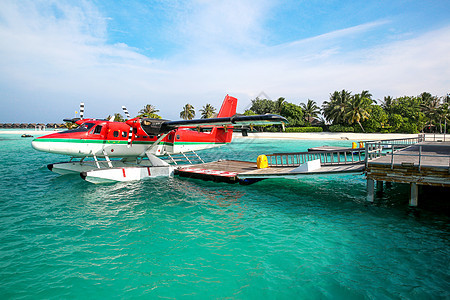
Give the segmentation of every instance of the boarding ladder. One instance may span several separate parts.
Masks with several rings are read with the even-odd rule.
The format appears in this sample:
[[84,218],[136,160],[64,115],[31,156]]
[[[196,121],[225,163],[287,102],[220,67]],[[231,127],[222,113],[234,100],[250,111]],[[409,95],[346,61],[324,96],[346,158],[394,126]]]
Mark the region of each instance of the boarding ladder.
[[181,164],[186,164],[204,163],[203,159],[194,151],[192,149],[192,151],[177,153],[179,154],[172,154],[174,155],[167,154],[167,158],[161,158],[164,160],[168,162],[176,165]]

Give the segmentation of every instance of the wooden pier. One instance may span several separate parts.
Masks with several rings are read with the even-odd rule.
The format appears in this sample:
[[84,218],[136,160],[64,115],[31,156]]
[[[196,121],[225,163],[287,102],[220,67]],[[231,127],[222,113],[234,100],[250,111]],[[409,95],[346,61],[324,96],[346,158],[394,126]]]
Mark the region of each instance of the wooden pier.
[[[270,154],[266,156],[268,160],[269,168],[264,168],[258,169],[257,164],[253,162],[230,160],[225,160],[207,163],[179,167],[174,173],[179,176],[221,182],[248,184],[265,179],[276,178],[287,178],[316,175],[327,175],[349,173],[362,173],[364,169],[364,148],[355,149],[349,148],[340,148],[335,150],[313,151],[294,153],[280,153]],[[300,166],[307,164],[315,160],[318,168],[300,168]]]
[[230,160],[226,160],[187,166],[180,166],[174,173],[180,176],[222,182],[248,184],[265,179],[276,178],[290,178],[317,175],[335,175],[352,173],[359,174],[366,173],[367,179],[367,200],[373,203],[375,194],[375,181],[380,188],[384,182],[397,182],[411,184],[410,206],[417,206],[418,185],[426,185],[450,187],[450,142],[431,142],[425,141],[425,136],[420,135],[416,138],[366,142],[364,148],[354,149],[350,148],[322,149],[314,151],[291,153],[278,153],[266,155],[268,163],[268,168],[257,168],[257,164],[253,162]]
[[196,165],[181,167],[175,171],[175,174],[180,176],[218,182],[239,183],[252,183],[263,179],[278,178],[287,178],[316,175],[328,175],[348,173],[362,173],[364,169],[364,164],[360,163],[341,165],[332,165],[324,166],[319,169],[311,171],[297,171],[297,166],[281,166],[258,169],[256,163],[243,161],[227,160],[213,162]]
[[417,206],[418,200],[418,185],[424,185],[450,187],[450,142],[421,142],[399,150],[395,150],[395,145],[390,154],[367,161],[365,170],[367,175],[367,185],[368,189],[367,200],[373,203],[374,197],[375,180],[381,188],[383,182],[393,182],[406,183],[411,185],[410,206]]
[[222,160],[218,161],[200,164],[195,165],[183,166],[175,170],[175,174],[182,177],[195,178],[209,181],[222,182],[233,183],[237,183],[240,181],[238,175],[241,173],[243,173],[257,169],[256,164],[251,162],[231,160]]

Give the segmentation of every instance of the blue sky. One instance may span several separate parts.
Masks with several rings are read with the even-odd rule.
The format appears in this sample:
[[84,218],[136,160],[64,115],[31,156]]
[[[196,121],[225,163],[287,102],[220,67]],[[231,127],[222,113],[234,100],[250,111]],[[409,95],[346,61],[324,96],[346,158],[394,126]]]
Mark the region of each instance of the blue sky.
[[387,96],[417,95],[424,91],[440,96],[450,92],[450,1],[279,1],[273,0],[251,1],[136,1],[27,1],[1,0],[0,6],[0,99],[3,108],[0,112],[0,122],[58,122],[65,117],[73,117],[80,102],[85,101],[87,117],[103,117],[121,111],[121,105],[126,105],[133,116],[146,104],[154,104],[164,118],[177,119],[184,104],[191,103],[198,110],[208,102],[218,108],[227,93],[239,98],[238,111],[244,111],[253,99],[263,92],[271,98],[285,97],[288,101],[297,104],[312,99],[321,104],[333,91],[345,89],[355,93],[368,89],[377,100]]

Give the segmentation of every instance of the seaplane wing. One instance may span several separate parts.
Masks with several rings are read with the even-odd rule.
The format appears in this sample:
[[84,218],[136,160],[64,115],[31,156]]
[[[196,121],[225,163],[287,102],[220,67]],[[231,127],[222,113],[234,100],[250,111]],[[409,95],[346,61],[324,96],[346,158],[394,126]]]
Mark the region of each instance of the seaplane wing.
[[264,115],[250,115],[252,116],[235,115],[231,117],[225,117],[202,119],[184,120],[170,121],[144,118],[140,121],[142,129],[148,134],[158,134],[171,131],[180,127],[188,127],[211,126],[242,126],[263,125],[282,124],[288,123],[287,119],[281,116],[272,114],[266,114]]

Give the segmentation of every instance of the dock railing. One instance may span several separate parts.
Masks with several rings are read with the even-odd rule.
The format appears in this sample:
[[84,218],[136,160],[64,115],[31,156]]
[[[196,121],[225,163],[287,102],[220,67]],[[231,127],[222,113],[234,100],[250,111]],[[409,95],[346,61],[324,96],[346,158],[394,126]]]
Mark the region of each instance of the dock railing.
[[310,161],[320,159],[321,165],[324,166],[358,164],[364,164],[367,168],[368,161],[381,156],[389,154],[387,151],[394,151],[421,142],[425,141],[425,135],[421,134],[413,138],[408,138],[385,140],[370,141],[364,143],[365,147],[361,148],[348,148],[336,150],[316,151],[285,153],[276,153],[266,155],[270,167],[295,167]]
[[300,152],[292,153],[278,153],[266,155],[268,159],[269,166],[276,167],[295,167],[310,161],[320,159],[321,165],[324,166],[337,165],[360,164],[364,163],[365,159],[364,158],[365,148],[346,148],[346,149],[319,151]]
[[[390,154],[393,156],[395,152],[406,147],[425,141],[425,134],[419,134],[417,137],[385,140],[369,141],[365,143],[365,167],[367,168],[369,161],[376,158]],[[383,150],[388,150],[388,152],[383,152]]]

